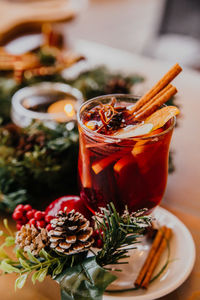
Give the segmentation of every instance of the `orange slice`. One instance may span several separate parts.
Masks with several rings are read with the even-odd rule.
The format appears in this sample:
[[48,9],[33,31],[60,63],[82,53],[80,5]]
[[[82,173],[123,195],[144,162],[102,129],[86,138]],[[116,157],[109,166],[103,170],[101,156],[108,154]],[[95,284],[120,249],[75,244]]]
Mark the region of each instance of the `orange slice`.
[[178,108],[174,106],[167,106],[158,110],[151,115],[145,120],[145,124],[153,124],[153,130],[155,130],[162,127],[173,117],[179,114],[180,112]]
[[120,173],[120,172],[123,168],[129,164],[134,161],[133,156],[130,154],[129,154],[125,156],[119,160],[115,163],[114,167],[113,167],[115,172]]
[[104,158],[99,161],[96,162],[92,164],[92,168],[95,173],[95,174],[99,174],[102,170],[108,166],[116,160],[122,156],[122,153],[115,153],[117,154],[113,154]]

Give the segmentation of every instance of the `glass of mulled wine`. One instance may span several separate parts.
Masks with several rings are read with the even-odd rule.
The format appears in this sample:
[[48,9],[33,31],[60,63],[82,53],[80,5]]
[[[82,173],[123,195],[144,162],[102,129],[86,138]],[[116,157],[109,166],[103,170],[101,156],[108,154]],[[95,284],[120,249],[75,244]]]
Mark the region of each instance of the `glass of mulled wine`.
[[[143,208],[147,208],[149,212],[160,203],[164,193],[167,181],[168,171],[168,165],[169,147],[172,134],[175,123],[175,117],[173,117],[162,127],[147,134],[132,137],[126,134],[118,135],[117,133],[122,127],[131,132],[130,128],[134,128],[139,124],[128,118],[126,113],[129,108],[134,105],[138,98],[131,95],[109,95],[95,98],[84,103],[78,112],[79,138],[80,143],[78,168],[80,185],[80,195],[88,207],[92,212],[97,211],[99,207],[105,207],[108,203],[113,202],[118,211],[122,212],[127,204],[130,211],[135,211]],[[113,108],[117,113],[114,118],[111,116]],[[105,120],[109,121],[105,126]]]

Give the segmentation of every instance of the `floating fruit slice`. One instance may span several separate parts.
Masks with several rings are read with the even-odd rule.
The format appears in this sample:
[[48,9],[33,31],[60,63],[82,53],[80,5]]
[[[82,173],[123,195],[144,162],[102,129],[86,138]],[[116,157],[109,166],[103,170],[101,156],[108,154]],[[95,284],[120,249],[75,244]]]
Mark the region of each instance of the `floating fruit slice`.
[[120,154],[118,151],[118,153],[110,155],[92,164],[92,168],[95,173],[95,174],[99,174],[101,171],[112,163],[123,155],[120,151]]
[[120,173],[120,172],[123,168],[129,164],[134,161],[134,160],[133,156],[129,153],[129,154],[120,159],[115,163],[114,167],[113,167],[115,172]]
[[[131,153],[132,153],[133,156],[137,163],[141,173],[143,174],[147,173],[150,168],[151,164],[151,159],[153,162],[154,158],[153,157],[155,153],[159,147],[155,144],[153,143],[149,143],[149,140],[142,140],[140,141],[139,141],[135,144],[133,149]],[[163,131],[162,127],[151,132],[147,137],[153,136],[161,133]]]
[[136,126],[128,126],[122,129],[121,129],[114,134],[115,137],[120,138],[129,138],[133,137],[140,136],[148,134],[152,131],[153,127],[153,124],[151,124],[148,122],[147,124],[143,124]]
[[155,130],[162,127],[173,117],[179,114],[180,112],[178,108],[174,106],[167,106],[158,110],[151,115],[145,120],[145,124],[153,124],[153,130]]
[[[147,142],[148,144],[149,140],[142,140],[140,141],[139,141],[135,144],[133,149],[132,151],[132,155],[135,156],[140,153],[144,151],[143,147]],[[144,137],[149,137],[159,134],[163,131],[160,127],[159,129],[154,130],[149,134]]]

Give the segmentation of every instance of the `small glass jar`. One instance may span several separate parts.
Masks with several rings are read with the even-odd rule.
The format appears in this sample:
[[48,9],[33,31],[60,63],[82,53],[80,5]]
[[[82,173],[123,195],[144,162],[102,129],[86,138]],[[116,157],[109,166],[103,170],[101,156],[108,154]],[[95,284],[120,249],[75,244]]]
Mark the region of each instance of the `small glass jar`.
[[[68,85],[63,83],[42,82],[23,88],[19,90],[14,94],[12,98],[11,117],[13,122],[20,127],[26,127],[30,125],[34,120],[38,120],[46,124],[58,122],[63,123],[67,123],[71,121],[76,122],[76,113],[79,107],[83,103],[83,98],[82,94],[79,90]],[[61,111],[58,112],[58,109],[61,105]],[[64,101],[65,107],[63,104]]]

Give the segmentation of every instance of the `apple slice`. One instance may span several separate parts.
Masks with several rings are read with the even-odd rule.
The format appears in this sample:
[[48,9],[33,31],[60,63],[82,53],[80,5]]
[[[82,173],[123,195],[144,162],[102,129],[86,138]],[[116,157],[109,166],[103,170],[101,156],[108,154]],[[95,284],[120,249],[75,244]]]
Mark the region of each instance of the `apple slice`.
[[121,129],[114,134],[115,137],[120,138],[129,138],[133,137],[140,136],[148,134],[152,131],[153,127],[153,124],[147,123],[148,124],[143,123],[140,125],[133,126],[131,125],[126,127],[122,129]]

